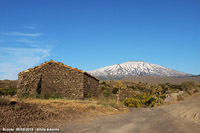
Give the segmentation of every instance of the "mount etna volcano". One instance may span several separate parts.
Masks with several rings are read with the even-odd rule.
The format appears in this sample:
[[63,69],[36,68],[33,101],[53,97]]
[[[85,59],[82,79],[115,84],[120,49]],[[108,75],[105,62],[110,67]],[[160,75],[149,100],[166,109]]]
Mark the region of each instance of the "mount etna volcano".
[[186,73],[177,71],[172,69],[167,68],[159,65],[149,63],[141,61],[130,61],[128,62],[127,62],[120,64],[113,65],[101,68],[96,70],[90,71],[87,72],[90,73],[90,74],[102,80],[114,80],[121,79],[126,77],[137,76],[152,76],[171,77],[180,77],[191,76],[191,74]]

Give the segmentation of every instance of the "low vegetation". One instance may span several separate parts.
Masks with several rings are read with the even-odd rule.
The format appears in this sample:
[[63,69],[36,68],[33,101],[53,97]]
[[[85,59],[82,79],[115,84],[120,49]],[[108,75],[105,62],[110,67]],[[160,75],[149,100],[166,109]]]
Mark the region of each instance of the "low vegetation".
[[[18,99],[2,98],[1,96],[0,101],[0,129],[4,128],[27,127],[37,127],[43,125],[42,128],[49,127],[57,127],[63,123],[65,123],[75,121],[84,121],[90,118],[91,118],[103,115],[110,114],[124,113],[128,111],[128,109],[122,104],[118,104],[112,99],[104,99],[98,100],[94,99],[80,100],[58,99],[34,99],[26,98]],[[55,121],[58,124],[58,125],[55,125]]]
[[15,88],[0,88],[0,96],[7,96],[8,95],[13,96],[17,93],[17,89]]
[[1,97],[0,98],[0,106],[10,105],[8,104],[10,103],[9,99]]
[[[0,89],[0,128],[5,127],[20,127],[18,126],[27,127],[36,127],[39,125],[43,125],[43,127],[48,127],[52,124],[57,127],[54,123],[66,122],[77,120],[83,120],[86,118],[85,116],[91,117],[108,114],[114,114],[119,113],[128,112],[128,110],[125,106],[138,108],[145,107],[153,107],[164,104],[164,101],[168,95],[182,91],[185,92],[180,95],[176,96],[178,101],[182,100],[186,97],[194,94],[200,91],[200,84],[196,83],[192,81],[188,82],[184,82],[181,84],[172,84],[168,83],[156,85],[152,85],[145,83],[124,82],[120,81],[107,81],[100,83],[99,92],[99,98],[90,98],[83,100],[72,100],[62,97],[58,94],[50,95],[43,95],[29,96],[29,94],[23,94],[22,98],[18,99],[15,96],[17,92],[17,89],[11,88]],[[49,123],[51,120],[53,123]]]
[[138,107],[136,108],[145,107],[153,107],[157,104],[158,105],[164,104],[163,99],[158,96],[149,94],[140,94],[138,95],[137,95],[132,98],[127,98],[124,102],[125,105],[129,107]]
[[140,82],[138,83],[132,82],[112,81],[103,81],[100,83],[100,87],[99,91],[100,95],[101,95],[106,98],[112,98],[114,97],[123,103],[124,103],[125,106],[130,107],[138,107],[136,108],[145,107],[152,107],[164,104],[164,101],[166,97],[173,93],[183,92],[183,94],[179,95],[177,95],[177,99],[178,101],[182,100],[186,97],[194,94],[200,92],[200,85],[194,81],[190,81],[184,82],[181,84],[174,84],[166,83],[155,85]]
[[129,111],[122,103],[118,103],[114,97],[112,99],[109,95],[108,98],[106,95],[102,97],[85,99],[86,100],[73,100],[61,97],[57,94],[53,95],[37,95],[33,97],[27,94],[23,94],[23,98],[18,98],[13,94],[17,94],[12,91],[16,89],[1,89],[0,106],[0,132],[3,127],[6,128],[27,127],[36,128],[42,125],[42,128],[52,127],[58,128],[58,125],[62,125],[64,123],[75,121],[85,121],[94,117],[111,114],[124,113]]

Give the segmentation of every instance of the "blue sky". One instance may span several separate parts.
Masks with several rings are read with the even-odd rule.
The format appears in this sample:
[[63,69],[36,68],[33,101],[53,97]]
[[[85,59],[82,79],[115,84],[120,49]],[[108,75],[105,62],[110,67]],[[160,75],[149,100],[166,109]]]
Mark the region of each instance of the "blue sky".
[[0,0],[0,79],[16,79],[19,72],[35,66],[51,59],[62,62],[67,65],[81,69],[86,71],[93,70],[106,66],[121,63],[132,60],[139,60],[164,66],[173,69],[193,74],[200,74],[200,1],[198,0],[16,0]]

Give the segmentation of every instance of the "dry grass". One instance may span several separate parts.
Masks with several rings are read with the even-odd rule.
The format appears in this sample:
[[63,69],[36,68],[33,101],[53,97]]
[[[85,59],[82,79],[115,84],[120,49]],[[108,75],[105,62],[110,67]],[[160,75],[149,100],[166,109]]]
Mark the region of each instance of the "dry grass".
[[126,112],[129,110],[123,106],[125,105],[120,104],[122,103],[117,104],[116,101],[110,99],[106,100],[107,99],[102,100],[102,99],[97,101],[97,100],[92,99],[88,100],[75,100],[57,99],[46,99],[48,100],[40,99],[23,99],[21,100],[25,103],[30,103],[36,104],[42,107],[46,107],[47,106],[52,107],[52,109],[57,110],[63,110],[63,108],[68,108],[74,110],[78,110],[78,111],[90,113],[98,115],[99,114],[113,114]]
[[8,101],[16,101],[16,104],[13,105],[9,104],[4,104],[0,105],[0,128],[7,126],[11,128],[12,127],[44,127],[42,128],[48,127],[52,127],[52,126],[57,128],[63,125],[64,124],[72,122],[83,122],[94,118],[99,116],[106,115],[122,113],[128,112],[128,109],[123,106],[124,105],[118,104],[117,104],[115,100],[102,100],[98,101],[93,99],[85,100],[76,100],[56,99],[11,99]]

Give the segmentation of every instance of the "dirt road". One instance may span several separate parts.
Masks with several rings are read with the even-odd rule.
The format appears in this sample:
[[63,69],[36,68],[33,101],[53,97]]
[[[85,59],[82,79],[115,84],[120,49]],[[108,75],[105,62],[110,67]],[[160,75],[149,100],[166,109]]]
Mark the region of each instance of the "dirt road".
[[148,108],[142,108],[136,109],[138,108],[131,109],[130,113],[124,114],[107,116],[96,119],[87,123],[82,124],[84,123],[66,125],[62,132],[69,133],[200,133],[200,96],[195,96],[197,97],[190,98],[184,101],[168,105],[160,106],[162,107]]

